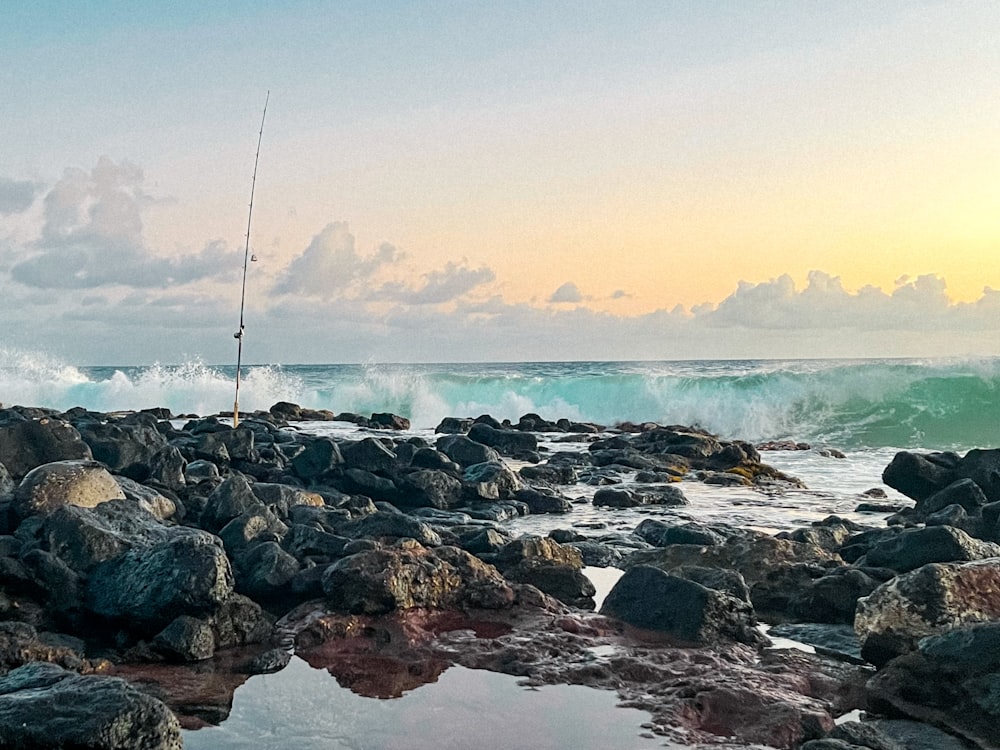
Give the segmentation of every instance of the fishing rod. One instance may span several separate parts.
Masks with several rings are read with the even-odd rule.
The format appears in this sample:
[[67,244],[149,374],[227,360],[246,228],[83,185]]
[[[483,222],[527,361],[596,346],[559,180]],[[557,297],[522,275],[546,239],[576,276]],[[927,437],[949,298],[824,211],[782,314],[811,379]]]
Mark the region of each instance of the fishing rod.
[[241,375],[241,368],[242,346],[245,328],[244,319],[248,262],[256,260],[256,256],[250,254],[250,244],[251,226],[255,184],[264,123],[269,99],[269,89],[265,101],[259,134],[253,173],[249,207],[242,281],[239,328],[234,335],[238,342],[235,384],[235,395],[233,411],[233,428],[237,427],[239,423],[239,391]]

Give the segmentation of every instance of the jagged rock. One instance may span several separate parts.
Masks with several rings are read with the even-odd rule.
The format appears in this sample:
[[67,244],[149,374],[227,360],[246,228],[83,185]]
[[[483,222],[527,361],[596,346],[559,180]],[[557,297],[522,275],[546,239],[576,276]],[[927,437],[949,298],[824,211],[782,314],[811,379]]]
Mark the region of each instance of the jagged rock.
[[520,468],[519,472],[522,477],[530,481],[540,481],[555,485],[571,485],[577,482],[577,472],[573,465],[549,462],[535,466],[525,466]]
[[915,500],[922,500],[945,488],[956,479],[956,468],[960,459],[957,454],[951,452],[923,454],[904,451],[896,454],[890,463],[883,472],[882,479],[890,487]]
[[197,484],[202,481],[220,479],[220,475],[219,470],[215,463],[203,459],[199,459],[185,464],[184,473],[185,484]]
[[549,538],[531,535],[527,535],[517,538],[506,545],[500,551],[497,563],[500,568],[504,570],[515,566],[526,560],[532,559],[545,561],[551,564],[560,565],[579,569],[583,564],[582,558],[579,551],[567,545],[560,544]]
[[397,539],[404,538],[413,539],[425,546],[437,547],[442,544],[441,536],[427,524],[410,516],[399,513],[390,513],[379,511],[339,525],[336,528],[338,534],[354,539],[370,538],[377,539]]
[[80,670],[84,665],[84,644],[64,636],[57,636],[51,633],[39,632],[31,625],[24,622],[0,621],[0,673],[4,673],[32,662],[49,662],[71,670]]
[[179,721],[163,703],[119,678],[76,674],[53,664],[35,662],[18,668],[0,678],[0,745],[12,748],[93,748],[97,750],[180,750],[182,744]]
[[724,544],[708,546],[700,545],[672,545],[668,547],[634,551],[625,561],[626,568],[638,565],[652,565],[668,572],[673,568],[683,565],[693,565],[734,570],[742,574],[748,585],[752,586],[765,579],[769,572],[797,563],[814,563],[822,565],[839,565],[837,558],[819,547],[775,538],[762,533],[742,532],[727,539]]
[[378,614],[417,607],[442,608],[477,608],[496,609],[508,607],[514,603],[514,592],[496,569],[455,546],[428,549],[416,544],[364,552],[344,558],[328,568],[321,581],[328,603],[335,608],[357,614]]
[[565,565],[558,565],[539,558],[529,558],[512,567],[504,568],[504,575],[506,579],[514,582],[533,585],[543,592],[569,605],[586,609],[593,609],[595,603],[593,598],[596,592],[594,585],[579,568]]
[[257,511],[262,510],[265,506],[254,494],[246,477],[240,474],[233,474],[212,491],[208,497],[200,518],[201,525],[209,531],[218,532],[228,523],[242,514],[250,510]]
[[86,508],[91,508],[109,500],[125,498],[125,494],[109,472],[102,465],[90,460],[68,460],[44,464],[33,469],[24,476],[15,493],[11,509],[17,518],[22,519],[38,514],[47,515],[61,507],[69,505]]
[[177,616],[183,614],[195,616],[212,614],[233,591],[233,576],[229,562],[217,538],[203,532],[198,535],[187,534],[143,548],[134,548],[115,558],[98,564],[91,571],[87,582],[86,606],[92,612],[108,619],[122,621],[152,635],[158,632]]
[[320,494],[285,484],[264,482],[255,482],[251,487],[252,492],[261,502],[275,510],[283,519],[287,519],[292,509],[297,506],[323,507],[326,503]]
[[67,460],[84,460],[93,458],[90,448],[82,439],[78,431],[67,422],[49,417],[15,421],[0,425],[0,460],[14,480],[20,480],[33,469],[43,464]]
[[634,626],[666,632],[681,641],[696,644],[716,643],[722,640],[731,640],[752,645],[762,645],[767,641],[756,629],[756,620],[751,605],[721,592],[648,566],[635,566],[626,571],[609,593],[601,609],[601,613],[624,621]]
[[267,506],[260,506],[249,509],[229,522],[219,533],[227,554],[231,557],[238,555],[251,546],[264,542],[280,542],[288,531],[288,527]]
[[538,447],[537,439],[532,433],[509,429],[498,429],[482,422],[477,422],[471,426],[467,434],[470,439],[496,449],[503,455],[515,457],[522,454],[536,452]]
[[528,487],[518,490],[514,495],[514,499],[527,505],[531,514],[560,514],[572,512],[572,502],[566,497],[552,490]]
[[955,481],[932,495],[917,502],[914,509],[922,518],[939,511],[952,504],[957,504],[967,511],[976,512],[989,501],[979,486],[972,479],[964,478]]
[[304,449],[295,455],[291,460],[292,469],[298,477],[308,482],[321,479],[326,475],[344,463],[340,450],[336,442],[328,438],[315,438],[307,443]]
[[441,470],[429,469],[418,469],[402,476],[399,483],[399,502],[401,506],[447,509],[460,505],[464,500],[464,489],[462,481]]
[[465,434],[473,424],[473,420],[470,418],[444,417],[435,429],[435,433],[452,434]]
[[854,625],[863,646],[863,656],[878,667],[893,657],[914,650],[919,639],[964,625],[1000,619],[1000,560],[986,560],[968,563],[940,563],[930,564],[894,578],[879,586],[869,596],[859,600]]
[[406,430],[410,429],[410,420],[404,417],[390,413],[373,413],[370,418],[371,424],[376,427],[395,430]]
[[381,441],[374,438],[368,437],[356,442],[345,442],[340,445],[340,451],[346,468],[360,469],[375,473],[391,473],[397,468],[397,455]]
[[345,546],[350,540],[345,537],[333,534],[318,528],[299,523],[293,523],[281,540],[282,548],[301,562],[308,558],[317,558],[328,560],[341,557]]
[[899,572],[908,572],[929,563],[971,561],[1000,556],[1000,545],[975,539],[958,529],[947,526],[930,526],[922,529],[907,529],[894,536],[884,539],[872,546],[865,556],[865,563],[870,566],[890,568]]
[[89,445],[94,459],[104,464],[112,471],[140,482],[147,480],[151,473],[150,465],[154,456],[168,445],[166,439],[154,426],[146,424],[125,424],[94,422],[79,423],[77,427],[82,439]]
[[471,439],[463,434],[448,434],[436,440],[436,448],[463,468],[482,463],[500,462],[500,454],[493,448]]
[[1000,501],[1000,449],[975,449],[969,451],[959,462],[956,468],[956,477],[970,479],[980,488],[989,502],[995,502]]
[[124,494],[126,499],[136,502],[139,507],[148,512],[159,520],[163,521],[173,518],[177,512],[177,503],[151,487],[145,485],[123,476],[116,476],[115,479]]
[[512,499],[518,490],[524,486],[519,477],[504,464],[498,461],[492,461],[468,466],[465,470],[462,477],[467,499],[471,501],[492,501]]
[[233,564],[236,590],[256,601],[272,602],[280,598],[286,591],[288,584],[301,568],[296,559],[286,552],[275,541],[263,541],[255,544],[234,558]]
[[635,529],[633,533],[637,536],[655,547],[664,547],[674,544],[694,544],[710,546],[723,543],[727,537],[724,533],[705,524],[691,521],[683,522],[667,522],[656,519],[646,518]]
[[215,636],[209,623],[205,620],[181,614],[155,636],[152,646],[169,658],[185,662],[199,661],[211,658],[215,653]]
[[892,660],[869,681],[866,687],[867,698],[873,710],[894,715],[901,714],[940,726],[975,743],[977,747],[995,747],[1000,745],[1000,700],[996,688],[1000,678],[1000,623],[992,622],[962,627],[925,638],[919,642],[915,651]]

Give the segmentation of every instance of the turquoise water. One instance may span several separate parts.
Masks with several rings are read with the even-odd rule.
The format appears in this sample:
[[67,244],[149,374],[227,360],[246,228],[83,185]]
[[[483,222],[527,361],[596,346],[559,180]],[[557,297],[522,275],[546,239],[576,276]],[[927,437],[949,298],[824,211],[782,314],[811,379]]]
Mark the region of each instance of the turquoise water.
[[[845,449],[884,448],[964,449],[1000,445],[1000,359],[961,360],[725,360],[661,362],[578,362],[414,365],[273,365],[244,367],[239,403],[244,410],[265,409],[280,399],[337,412],[389,411],[411,418],[415,428],[431,428],[446,416],[476,416],[486,413],[513,421],[531,411],[549,419],[567,418],[611,425],[624,420],[700,425],[724,437],[756,441],[787,439],[832,445]],[[34,355],[0,352],[0,397],[4,402],[67,408],[78,405],[104,412],[166,405],[176,413],[214,413],[232,409],[234,368],[193,363],[144,367],[74,367]]]

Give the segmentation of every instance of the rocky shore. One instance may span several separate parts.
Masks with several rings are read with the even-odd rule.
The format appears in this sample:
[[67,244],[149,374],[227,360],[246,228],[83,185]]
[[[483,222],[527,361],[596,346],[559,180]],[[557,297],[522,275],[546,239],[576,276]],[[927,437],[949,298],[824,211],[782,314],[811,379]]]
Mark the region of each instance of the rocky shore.
[[[875,527],[835,517],[774,536],[725,525],[646,518],[629,534],[589,536],[567,523],[546,536],[513,536],[504,521],[527,514],[572,514],[574,485],[597,487],[592,504],[610,509],[688,503],[679,479],[761,489],[800,484],[762,461],[757,447],[688,427],[647,423],[604,426],[524,415],[516,425],[483,417],[444,419],[432,440],[413,435],[405,418],[390,414],[332,414],[283,403],[244,417],[235,430],[217,417],[176,418],[164,409],[111,414],[18,407],[0,409],[0,747],[181,748],[181,729],[220,723],[229,714],[234,690],[252,675],[281,670],[295,654],[360,694],[387,699],[434,680],[453,663],[517,676],[529,684],[575,684],[616,691],[624,704],[650,712],[649,732],[689,747],[829,750],[997,747],[1000,735],[1000,450],[896,455],[883,479],[915,502]],[[623,574],[597,612],[585,566],[621,568]],[[333,420],[357,425],[357,436],[337,440],[296,429],[301,420]],[[813,645],[813,651],[768,648],[778,635]],[[543,450],[538,436],[556,436],[565,450]]]

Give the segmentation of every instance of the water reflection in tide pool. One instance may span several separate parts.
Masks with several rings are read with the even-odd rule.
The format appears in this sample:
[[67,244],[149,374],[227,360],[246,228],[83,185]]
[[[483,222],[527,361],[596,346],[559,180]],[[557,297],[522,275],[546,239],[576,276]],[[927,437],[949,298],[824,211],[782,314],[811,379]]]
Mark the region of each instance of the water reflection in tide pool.
[[414,690],[397,699],[381,700],[359,696],[340,686],[326,671],[311,668],[296,656],[286,668],[277,674],[252,677],[236,691],[230,717],[220,726],[184,732],[185,750],[233,750],[247,748],[270,750],[293,747],[297,750],[464,750],[473,746],[479,750],[557,749],[592,750],[677,747],[661,738],[640,736],[642,724],[651,718],[643,711],[616,707],[617,694],[579,686],[547,686],[537,689],[518,686],[516,677],[455,666],[446,670],[436,682]]

